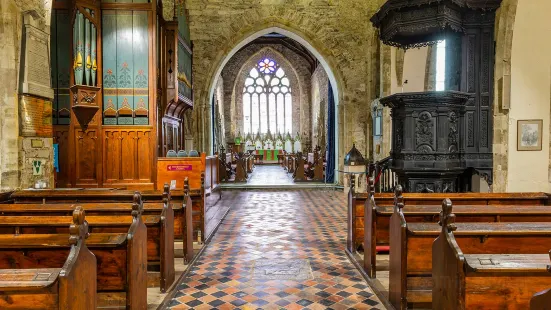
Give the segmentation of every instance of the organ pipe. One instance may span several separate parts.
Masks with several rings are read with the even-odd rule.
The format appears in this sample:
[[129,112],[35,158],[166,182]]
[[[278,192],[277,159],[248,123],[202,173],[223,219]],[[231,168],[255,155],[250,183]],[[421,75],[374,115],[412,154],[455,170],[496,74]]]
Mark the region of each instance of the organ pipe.
[[[73,44],[74,48],[73,52],[74,62],[73,66],[74,74],[74,83],[77,85],[81,85],[96,86],[97,60],[97,30],[93,23],[87,18],[81,12],[77,10],[73,27]],[[92,16],[95,14],[89,8],[84,10]]]

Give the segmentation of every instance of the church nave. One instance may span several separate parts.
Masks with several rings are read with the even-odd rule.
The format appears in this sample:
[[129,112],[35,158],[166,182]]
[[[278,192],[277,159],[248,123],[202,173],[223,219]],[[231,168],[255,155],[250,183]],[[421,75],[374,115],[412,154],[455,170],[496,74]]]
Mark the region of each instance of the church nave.
[[230,204],[232,208],[199,259],[195,263],[187,276],[179,286],[168,306],[174,309],[315,309],[386,309],[379,300],[350,261],[344,250],[346,235],[346,204],[342,194],[334,191],[316,190],[295,190],[291,191],[228,191],[223,193],[223,198],[219,203]]

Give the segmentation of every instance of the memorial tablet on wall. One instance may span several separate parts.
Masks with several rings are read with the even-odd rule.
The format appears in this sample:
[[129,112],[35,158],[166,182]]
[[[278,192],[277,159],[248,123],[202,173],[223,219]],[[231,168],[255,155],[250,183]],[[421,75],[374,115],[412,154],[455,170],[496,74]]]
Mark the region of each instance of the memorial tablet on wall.
[[33,16],[33,12],[25,13],[24,20],[24,29],[22,45],[21,71],[20,78],[20,93],[33,95],[45,98],[53,99],[54,93],[51,87],[49,49],[48,44],[49,36],[46,32],[42,31],[39,27],[38,17]]
[[52,137],[53,132],[52,121],[52,104],[50,100],[46,99],[29,96],[21,96],[20,101],[20,134],[24,137]]

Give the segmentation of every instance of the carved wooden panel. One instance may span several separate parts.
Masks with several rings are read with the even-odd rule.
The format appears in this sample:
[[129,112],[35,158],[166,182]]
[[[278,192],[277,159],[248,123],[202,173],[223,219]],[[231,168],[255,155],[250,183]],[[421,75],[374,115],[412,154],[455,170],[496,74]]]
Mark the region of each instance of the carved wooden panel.
[[75,130],[75,162],[76,160],[75,175],[77,186],[84,185],[90,186],[94,185],[98,186],[99,184],[97,167],[100,165],[98,153],[100,140],[98,139],[100,134],[98,129],[92,128],[85,131],[79,129]]
[[142,186],[142,188],[149,188],[153,186],[153,158],[152,139],[156,139],[152,135],[152,128],[127,128],[114,127],[112,128],[104,128],[104,144],[103,148],[104,160],[104,186],[117,184],[122,185],[133,184]]

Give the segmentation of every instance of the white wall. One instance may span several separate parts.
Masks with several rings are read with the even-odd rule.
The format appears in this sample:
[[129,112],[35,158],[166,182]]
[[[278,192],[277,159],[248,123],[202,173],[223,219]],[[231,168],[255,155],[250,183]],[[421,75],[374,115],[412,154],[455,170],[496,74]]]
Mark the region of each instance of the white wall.
[[[549,16],[551,9],[551,0],[519,0],[516,15],[514,26],[511,65],[511,108],[509,112],[509,151],[507,192],[526,191],[551,191],[549,180],[549,150],[551,63],[551,20]],[[517,151],[517,120],[523,119],[543,119],[543,138],[541,151]]]
[[[427,61],[428,47],[423,47],[421,48],[417,48],[409,49],[405,52],[402,82],[408,79],[408,83],[403,85],[403,92],[420,92],[424,91],[425,75],[425,70]],[[396,56],[397,48],[393,47],[392,51],[391,86],[391,93],[402,93],[402,87],[398,86],[396,67]]]

